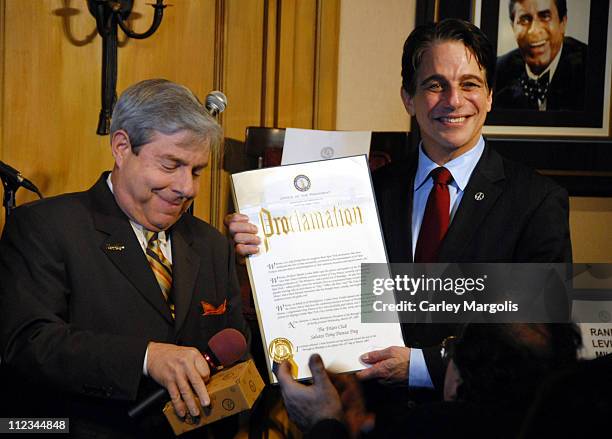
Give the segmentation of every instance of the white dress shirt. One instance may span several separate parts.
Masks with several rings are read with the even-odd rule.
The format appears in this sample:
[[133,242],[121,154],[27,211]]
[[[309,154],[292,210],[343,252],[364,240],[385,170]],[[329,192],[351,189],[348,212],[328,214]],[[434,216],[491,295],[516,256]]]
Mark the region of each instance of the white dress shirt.
[[[453,178],[452,182],[448,185],[450,200],[450,220],[451,223],[463,197],[464,191],[479,160],[484,150],[484,140],[481,136],[473,148],[456,158],[448,162],[444,166],[451,174]],[[421,144],[419,148],[418,165],[414,183],[412,218],[412,253],[414,258],[415,251],[428,197],[434,183],[430,175],[431,171],[439,166],[426,155]],[[412,348],[409,366],[409,387],[425,387],[434,388],[426,365],[423,353],[421,349]]]

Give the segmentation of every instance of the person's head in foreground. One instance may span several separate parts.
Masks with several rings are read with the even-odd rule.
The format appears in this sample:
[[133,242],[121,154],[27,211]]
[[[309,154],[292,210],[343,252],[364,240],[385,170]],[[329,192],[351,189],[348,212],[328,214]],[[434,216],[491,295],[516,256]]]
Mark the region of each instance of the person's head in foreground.
[[572,324],[539,324],[515,323],[513,324],[470,324],[466,326],[462,335],[453,342],[447,351],[449,361],[445,378],[444,397],[447,401],[457,400],[478,403],[500,403],[512,405],[523,405],[529,403],[538,385],[549,373],[575,363],[577,359],[577,351],[580,345],[580,336]]

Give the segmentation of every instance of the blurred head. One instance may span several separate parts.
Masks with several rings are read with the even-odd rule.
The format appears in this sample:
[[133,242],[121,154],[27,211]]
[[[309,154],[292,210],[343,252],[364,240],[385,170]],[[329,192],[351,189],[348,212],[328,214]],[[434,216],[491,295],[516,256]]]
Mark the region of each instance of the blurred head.
[[222,139],[222,131],[220,127],[190,90],[181,85],[163,79],[154,79],[140,82],[126,89],[117,102],[113,114],[111,126],[111,147],[115,162],[112,175],[113,189],[117,202],[126,215],[149,230],[158,231],[167,229],[175,223],[190,205],[199,188],[199,176],[207,165],[211,148],[217,148]]
[[516,323],[514,324],[470,324],[466,326],[463,333],[452,346],[451,357],[447,370],[444,395],[446,400],[461,400],[482,403],[500,403],[524,405],[528,404],[541,380],[550,373],[576,362],[578,349],[581,343],[579,334],[573,324],[538,324]]
[[416,117],[421,133],[425,151],[431,159],[441,164],[466,152],[476,144],[479,138],[488,112],[491,108],[493,82],[496,62],[495,53],[492,46],[484,34],[475,26],[465,21],[454,19],[448,19],[439,22],[418,26],[408,37],[404,45],[402,60],[402,98],[407,111]]
[[563,42],[567,20],[567,9],[565,0],[509,0],[509,13],[514,34],[520,51],[524,60],[534,74],[539,74],[547,68],[560,51]]

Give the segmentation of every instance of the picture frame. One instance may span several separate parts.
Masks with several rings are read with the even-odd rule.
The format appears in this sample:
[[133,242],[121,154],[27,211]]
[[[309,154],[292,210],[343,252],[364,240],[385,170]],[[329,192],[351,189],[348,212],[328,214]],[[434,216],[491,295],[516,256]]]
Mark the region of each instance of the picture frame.
[[[484,134],[507,135],[558,136],[570,137],[575,136],[609,137],[611,133],[610,118],[610,107],[612,63],[612,13],[609,0],[567,0],[567,23],[565,36],[581,44],[586,43],[586,65],[582,71],[585,78],[584,84],[569,85],[564,84],[563,97],[569,103],[572,91],[583,88],[580,98],[582,108],[547,109],[543,111],[526,108],[504,108],[504,103],[500,104],[500,87],[503,95],[505,72],[498,72],[493,110],[488,115]],[[507,51],[517,48],[508,11],[508,0],[476,0],[474,4],[474,15],[473,22],[483,30],[497,50],[498,61],[504,55],[511,55]],[[560,75],[559,71],[565,70],[563,60],[558,65],[554,75]],[[572,29],[572,13],[576,18]],[[500,47],[505,47],[500,53]],[[518,83],[518,77],[513,80]]]

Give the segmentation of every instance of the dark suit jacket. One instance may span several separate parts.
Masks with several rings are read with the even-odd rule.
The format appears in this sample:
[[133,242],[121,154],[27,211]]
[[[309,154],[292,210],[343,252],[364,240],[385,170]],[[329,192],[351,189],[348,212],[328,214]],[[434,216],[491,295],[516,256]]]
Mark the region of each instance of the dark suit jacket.
[[[505,159],[486,145],[484,151],[465,189],[463,197],[441,246],[439,254],[439,262],[480,262],[484,263],[507,262],[570,262],[572,257],[569,229],[569,207],[567,192],[550,180],[519,164]],[[412,220],[413,184],[418,164],[416,152],[412,160],[390,164],[374,175],[374,184],[381,222],[390,263],[412,263]],[[404,327],[404,337],[408,346],[423,348],[436,345],[445,337],[452,334],[453,328],[446,325],[418,324]],[[443,377],[442,363],[439,354],[440,350],[437,346],[423,352],[436,388],[441,388]],[[484,194],[483,200],[477,200],[476,193]]]
[[[173,322],[156,280],[126,216],[116,203],[103,175],[90,190],[38,201],[16,209],[7,222],[0,244],[0,343],[2,357],[12,381],[31,385],[30,390],[49,387],[51,395],[39,390],[27,395],[29,414],[33,413],[38,399],[43,398],[39,413],[47,416],[62,415],[71,417],[71,430],[82,420],[86,430],[107,430],[107,437],[117,437],[123,433],[141,436],[143,424],[165,426],[165,421],[141,420],[136,423],[126,418],[127,408],[156,386],[142,372],[145,350],[150,341],[164,342],[204,349],[210,337],[224,328],[233,327],[248,334],[242,316],[232,245],[212,227],[190,215],[183,215],[171,229],[173,264],[173,291],[177,320]],[[226,311],[218,315],[203,315],[202,300],[216,307],[226,303]]]
[[[567,110],[580,111],[585,109],[586,66],[588,49],[586,45],[570,37],[565,37],[563,47],[557,68],[550,82],[547,97],[547,110]],[[530,107],[520,84],[520,78],[526,76],[525,63],[518,48],[502,56],[497,59],[495,90],[493,104],[493,109],[529,109]]]

